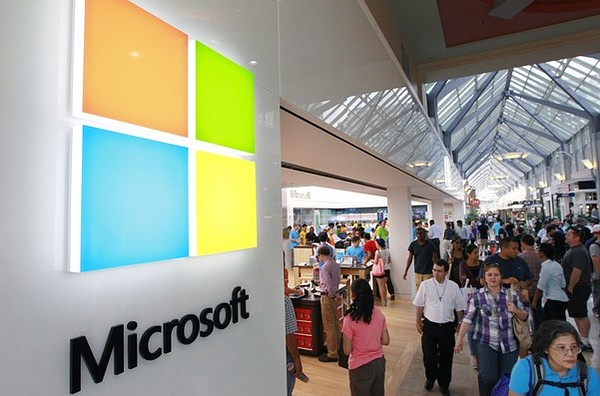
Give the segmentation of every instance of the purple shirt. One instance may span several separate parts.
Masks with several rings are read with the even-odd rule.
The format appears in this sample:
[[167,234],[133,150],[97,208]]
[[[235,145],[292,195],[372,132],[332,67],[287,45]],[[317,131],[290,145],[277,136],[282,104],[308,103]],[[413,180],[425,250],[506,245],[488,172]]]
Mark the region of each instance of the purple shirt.
[[329,258],[324,264],[320,272],[320,289],[323,295],[327,295],[333,298],[337,296],[337,293],[339,286],[341,274],[341,270],[339,265],[333,259]]
[[[507,290],[503,287],[498,294],[498,301],[493,296],[485,285],[484,287],[474,292],[468,304],[467,311],[463,320],[466,323],[470,324],[475,323],[475,328],[474,339],[502,353],[514,351],[518,349],[518,343],[514,336],[511,323],[512,315],[507,308]],[[527,310],[516,292],[512,296],[514,305],[520,310]]]

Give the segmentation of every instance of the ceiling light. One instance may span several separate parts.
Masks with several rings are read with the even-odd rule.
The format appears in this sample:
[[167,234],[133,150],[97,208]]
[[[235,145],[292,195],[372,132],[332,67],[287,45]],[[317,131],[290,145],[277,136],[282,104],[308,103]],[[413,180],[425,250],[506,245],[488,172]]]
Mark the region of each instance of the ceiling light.
[[541,180],[538,184],[540,188],[545,188],[547,187],[546,183],[545,183],[542,181]]
[[493,180],[500,180],[507,179],[508,176],[504,175],[500,175],[502,176],[494,176],[490,178]]
[[561,173],[555,173],[554,175],[558,180],[562,182],[566,180],[566,177]]
[[507,153],[496,155],[496,159],[501,160],[499,161],[506,160],[523,159],[528,157],[529,153],[525,152],[507,152]]
[[589,159],[582,159],[581,161],[586,168],[590,170],[594,169],[595,167],[593,161]]
[[428,167],[432,165],[432,162],[430,161],[415,161],[413,162],[407,164],[407,165],[412,168],[417,167]]

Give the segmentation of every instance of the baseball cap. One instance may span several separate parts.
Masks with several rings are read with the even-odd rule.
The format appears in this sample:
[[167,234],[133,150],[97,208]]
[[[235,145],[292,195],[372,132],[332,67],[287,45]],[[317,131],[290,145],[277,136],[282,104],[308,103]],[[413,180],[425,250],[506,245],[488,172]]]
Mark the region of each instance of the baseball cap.
[[600,231],[600,225],[594,225],[592,228],[592,232],[595,233],[599,233]]

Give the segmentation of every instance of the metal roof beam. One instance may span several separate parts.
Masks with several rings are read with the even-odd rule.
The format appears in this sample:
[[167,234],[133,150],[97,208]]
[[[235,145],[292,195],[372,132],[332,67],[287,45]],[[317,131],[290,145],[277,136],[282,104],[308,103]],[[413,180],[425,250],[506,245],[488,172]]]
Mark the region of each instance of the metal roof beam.
[[466,77],[462,77],[455,79],[446,81],[446,83],[439,93],[438,99],[439,98],[443,98],[449,93],[460,87],[475,77],[471,76],[468,76]]
[[510,128],[518,134],[513,127],[519,128],[527,132],[529,132],[539,137],[544,138],[554,143],[561,144],[561,141],[557,141],[554,135],[548,134],[543,132],[539,130],[522,124],[511,120],[504,120],[504,123]]
[[[499,123],[498,121],[488,124],[483,130],[478,130],[465,139],[462,147],[458,148],[452,152],[454,156],[458,159],[461,152],[466,148],[471,147],[473,142],[476,141],[476,145],[481,145],[492,133]],[[464,157],[467,158],[468,156],[474,150],[470,149]],[[474,139],[479,138],[478,141]]]
[[[521,137],[521,141],[523,141],[528,147],[530,149],[543,158],[544,158],[549,155],[541,152],[532,144],[526,139]],[[508,123],[506,123],[508,128],[512,131],[517,135],[520,136],[518,132]]]
[[[456,149],[452,150],[457,157],[458,154],[464,147],[471,137],[481,126],[485,120],[489,118],[496,108],[502,101],[504,99],[502,95],[496,98],[496,99],[490,107],[486,114],[484,116],[470,131],[466,133],[464,138],[462,140],[458,145]],[[494,126],[498,124],[496,123]]]
[[518,99],[511,95],[511,99],[514,100],[517,105],[521,107],[524,111],[528,113],[528,115],[541,125],[554,137],[556,142],[564,143],[565,141],[560,138],[552,129],[549,125],[536,115],[529,109],[519,100]]
[[466,166],[467,162],[463,163],[464,168],[464,172],[468,179],[469,173],[469,172],[473,167],[475,165],[485,156],[489,154],[493,150],[495,146],[494,145],[490,145],[474,157],[473,156],[474,159],[470,161],[470,165]]
[[510,90],[510,97],[517,97],[539,104],[543,106],[550,107],[560,111],[566,112],[585,119],[590,119],[591,117],[587,112],[573,107],[557,103],[543,99],[533,97],[529,95],[514,92]]
[[467,153],[465,156],[465,161],[462,162],[464,162],[468,161],[469,156],[479,147],[486,146],[491,143],[491,139],[492,141],[496,135],[497,134],[489,133],[487,135],[480,140],[475,141],[471,140],[467,146],[466,144],[465,151],[466,149]]
[[[388,119],[381,124],[374,128],[369,132],[365,134],[361,133],[358,137],[359,141],[363,141],[370,138],[380,132],[381,130],[398,121],[402,118],[408,113],[414,110],[412,106],[401,110],[401,112],[395,116]],[[364,124],[363,132],[366,128],[367,123]],[[373,112],[377,107],[378,106],[373,106]],[[371,111],[369,118],[373,115]]]
[[483,140],[499,123],[499,119],[494,122],[490,122],[485,128],[480,130],[482,123],[491,115],[487,114],[485,118],[478,122],[476,126],[466,133],[459,146],[452,150],[453,154],[457,155],[471,142],[472,142],[474,137],[477,138],[482,136],[484,137],[478,140]]
[[494,79],[498,73],[498,71],[489,73],[483,82],[481,86],[476,89],[473,95],[465,105],[455,117],[451,124],[448,128],[444,133],[448,133],[451,135],[460,123],[463,118],[468,112],[476,102],[482,94],[488,87]]
[[563,82],[560,78],[556,76],[549,66],[545,64],[536,64],[546,75],[572,99],[590,116],[587,117],[594,119],[598,117],[599,113],[591,106],[587,100],[576,93],[573,89]]

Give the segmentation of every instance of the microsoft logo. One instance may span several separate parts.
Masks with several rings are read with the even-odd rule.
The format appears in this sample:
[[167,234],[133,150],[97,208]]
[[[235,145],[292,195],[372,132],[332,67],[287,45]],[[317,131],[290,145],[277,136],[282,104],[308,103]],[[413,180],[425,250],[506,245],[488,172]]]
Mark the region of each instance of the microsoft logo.
[[[77,0],[76,4],[74,38],[73,113],[86,121],[74,129],[72,145],[71,178],[70,271],[78,272],[192,256],[214,254],[257,247],[256,184],[254,122],[254,80],[250,72],[127,0]],[[243,232],[231,233],[234,224],[243,224]]]

